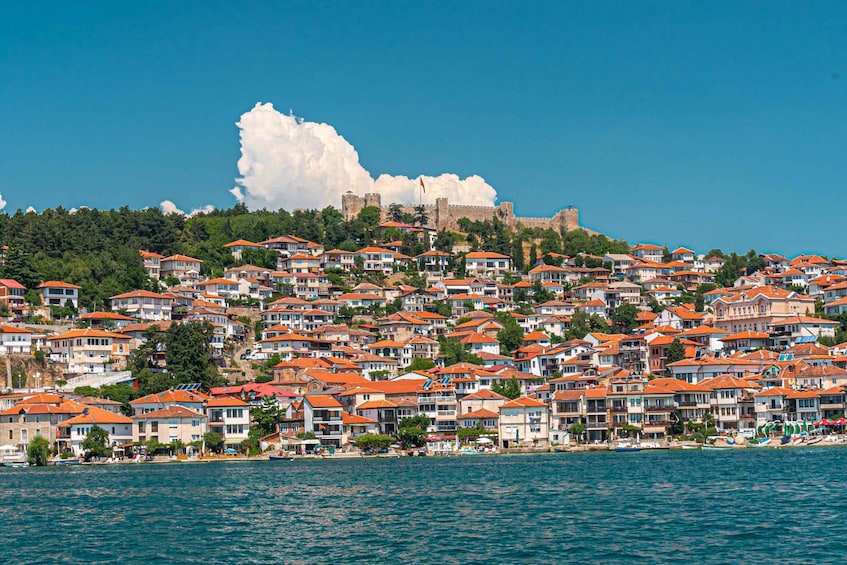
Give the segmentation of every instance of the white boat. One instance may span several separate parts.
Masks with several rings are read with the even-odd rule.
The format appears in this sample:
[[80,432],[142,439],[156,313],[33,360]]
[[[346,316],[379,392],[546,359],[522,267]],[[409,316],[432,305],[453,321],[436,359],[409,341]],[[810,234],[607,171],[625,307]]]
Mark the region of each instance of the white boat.
[[701,446],[697,445],[683,445],[681,448],[684,450],[700,450],[701,448]]
[[729,446],[728,446],[705,445],[701,447],[702,451],[725,451],[732,450],[733,448]]

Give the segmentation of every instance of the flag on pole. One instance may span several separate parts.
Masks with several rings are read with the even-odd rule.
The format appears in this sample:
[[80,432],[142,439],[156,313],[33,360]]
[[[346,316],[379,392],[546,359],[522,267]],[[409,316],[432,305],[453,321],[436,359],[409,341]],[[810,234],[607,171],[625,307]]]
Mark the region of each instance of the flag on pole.
[[422,178],[423,177],[419,177],[419,183],[422,190],[424,192],[426,191],[424,182]]

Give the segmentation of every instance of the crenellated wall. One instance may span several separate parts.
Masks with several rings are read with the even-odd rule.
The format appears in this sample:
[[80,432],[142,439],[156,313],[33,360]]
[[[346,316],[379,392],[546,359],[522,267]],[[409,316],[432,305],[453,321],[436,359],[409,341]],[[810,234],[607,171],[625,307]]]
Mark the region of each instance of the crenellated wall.
[[[550,218],[530,217],[518,217],[514,215],[514,204],[510,202],[503,202],[496,206],[451,205],[447,198],[437,198],[434,204],[423,204],[428,218],[427,227],[439,230],[458,230],[458,219],[465,217],[472,221],[486,221],[496,217],[512,228],[519,224],[530,228],[553,229],[559,232],[563,229],[572,230],[579,228],[579,214],[577,209],[571,206],[565,209],[560,210]],[[354,219],[365,206],[380,207],[382,220],[387,221],[390,206],[382,204],[380,194],[370,193],[361,196],[348,192],[342,196],[342,213],[346,220]],[[415,214],[416,205],[403,205],[402,212]]]

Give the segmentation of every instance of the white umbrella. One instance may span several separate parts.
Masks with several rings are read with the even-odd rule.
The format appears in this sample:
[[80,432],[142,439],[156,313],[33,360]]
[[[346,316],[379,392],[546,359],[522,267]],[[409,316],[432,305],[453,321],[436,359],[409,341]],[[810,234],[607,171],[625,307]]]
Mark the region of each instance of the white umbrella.
[[17,446],[9,444],[5,445],[0,446],[0,451],[16,451],[18,450]]
[[476,440],[477,443],[482,444],[489,443],[493,443],[493,440],[489,439],[491,438],[481,437]]

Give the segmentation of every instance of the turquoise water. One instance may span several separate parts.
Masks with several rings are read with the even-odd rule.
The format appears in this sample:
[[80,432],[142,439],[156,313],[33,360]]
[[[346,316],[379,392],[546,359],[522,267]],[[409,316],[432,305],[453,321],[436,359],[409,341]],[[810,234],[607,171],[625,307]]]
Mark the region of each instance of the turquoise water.
[[780,563],[843,562],[847,552],[845,477],[842,470],[847,462],[847,448],[751,449],[728,452],[649,452],[274,462],[138,465],[0,470],[0,502],[3,519],[0,535],[4,563],[178,562],[183,563],[431,563],[702,562],[731,563],[752,560]]

